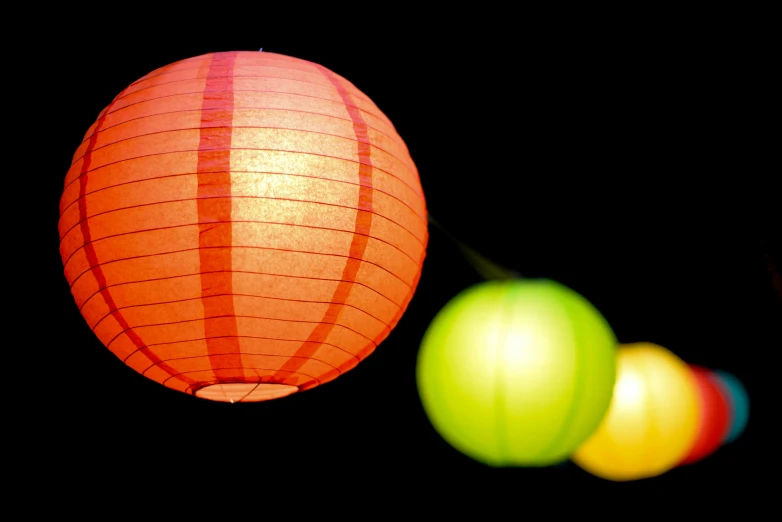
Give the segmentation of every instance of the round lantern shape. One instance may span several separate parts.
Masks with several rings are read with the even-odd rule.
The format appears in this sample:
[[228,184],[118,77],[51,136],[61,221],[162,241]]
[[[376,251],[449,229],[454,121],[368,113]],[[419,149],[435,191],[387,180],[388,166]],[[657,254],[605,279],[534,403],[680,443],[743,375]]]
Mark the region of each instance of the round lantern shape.
[[615,376],[615,336],[602,315],[582,296],[551,280],[516,280],[483,282],[466,290],[451,300],[436,316],[425,334],[418,357],[417,380],[422,403],[433,426],[448,443],[471,458],[492,466],[547,466],[563,461],[597,427],[609,404]]
[[247,402],[277,398],[324,383],[353,368],[384,340],[402,316],[418,284],[427,242],[427,211],[416,167],[391,122],[366,95],[344,78],[313,62],[266,52],[222,52],[186,59],[151,72],[120,92],[89,129],[66,176],[59,225],[65,274],[79,309],[98,338],[129,367],[170,388],[207,399],[229,402]]
[[746,390],[739,379],[733,375],[724,371],[716,370],[712,374],[727,400],[729,409],[729,427],[722,442],[724,444],[730,443],[736,440],[744,430],[748,421],[749,413],[749,398]]
[[660,475],[679,463],[692,446],[698,432],[699,416],[697,390],[686,363],[665,348],[649,343],[637,343],[619,346],[617,358],[617,376],[611,405],[603,421],[591,437],[573,453],[573,461],[583,469],[596,476],[615,481],[635,480]]
[[689,366],[698,391],[699,417],[698,432],[692,446],[680,464],[684,465],[696,462],[706,457],[720,447],[729,429],[729,408],[727,396],[723,393],[717,381],[712,375],[710,370],[694,365]]

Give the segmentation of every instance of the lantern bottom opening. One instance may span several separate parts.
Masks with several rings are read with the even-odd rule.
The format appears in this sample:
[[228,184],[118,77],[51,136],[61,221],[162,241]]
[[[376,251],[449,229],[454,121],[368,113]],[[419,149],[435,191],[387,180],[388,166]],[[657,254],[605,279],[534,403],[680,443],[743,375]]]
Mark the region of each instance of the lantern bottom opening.
[[235,403],[242,402],[257,402],[284,397],[292,394],[298,391],[298,387],[290,385],[267,383],[223,383],[210,385],[199,389],[195,392],[195,396],[206,399],[215,401]]

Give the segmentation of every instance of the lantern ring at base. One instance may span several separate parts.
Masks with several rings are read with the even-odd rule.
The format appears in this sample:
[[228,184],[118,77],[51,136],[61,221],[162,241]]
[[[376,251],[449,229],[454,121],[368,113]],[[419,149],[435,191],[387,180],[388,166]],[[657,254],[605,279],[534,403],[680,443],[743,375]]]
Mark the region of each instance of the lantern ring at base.
[[240,402],[257,402],[284,397],[300,391],[297,386],[282,384],[257,382],[259,383],[249,383],[233,382],[231,383],[224,383],[208,384],[193,390],[192,394],[197,397],[215,401],[235,403]]

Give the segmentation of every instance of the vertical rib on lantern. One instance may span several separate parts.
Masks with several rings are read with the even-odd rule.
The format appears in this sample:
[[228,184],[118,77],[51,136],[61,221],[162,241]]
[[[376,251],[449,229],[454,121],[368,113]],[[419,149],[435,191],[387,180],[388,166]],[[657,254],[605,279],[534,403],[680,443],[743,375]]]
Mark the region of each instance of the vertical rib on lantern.
[[318,64],[273,53],[227,52],[195,57],[158,69],[129,86],[102,112],[76,152],[65,182],[59,227],[65,274],[82,314],[99,339],[124,362],[142,374],[173,389],[211,399],[235,402],[276,398],[332,380],[370,354],[398,323],[419,281],[428,236],[425,201],[415,166],[405,145],[386,116],[353,84]]

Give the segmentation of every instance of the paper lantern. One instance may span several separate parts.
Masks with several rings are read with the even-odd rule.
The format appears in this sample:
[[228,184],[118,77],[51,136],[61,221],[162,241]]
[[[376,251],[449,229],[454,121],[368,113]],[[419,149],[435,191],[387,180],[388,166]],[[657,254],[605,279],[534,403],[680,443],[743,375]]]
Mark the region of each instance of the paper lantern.
[[746,390],[739,379],[733,375],[723,371],[717,370],[711,373],[716,382],[727,399],[728,405],[729,427],[722,442],[724,444],[730,443],[736,440],[744,430],[748,421],[749,413],[749,398]]
[[266,52],[222,52],[190,58],[153,71],[124,89],[99,116],[76,152],[66,178],[59,225],[64,271],[79,309],[98,338],[129,367],[170,388],[208,399],[231,402],[256,401],[285,396],[332,380],[369,355],[397,324],[418,285],[427,242],[427,211],[416,167],[391,122],[366,95],[344,78],[313,62]]
[[593,475],[615,481],[635,480],[660,475],[678,464],[691,448],[698,432],[699,416],[697,390],[686,363],[665,348],[649,343],[620,345],[617,356],[617,377],[612,400],[607,414],[593,435],[575,451],[572,459],[579,466]]
[[602,315],[582,296],[552,280],[515,280],[482,282],[457,295],[437,314],[424,336],[418,357],[417,382],[422,403],[433,426],[448,443],[471,458],[492,466],[546,466],[563,461],[597,427],[609,404],[615,376],[615,336]]
[[689,365],[698,393],[697,395],[700,415],[697,435],[692,446],[680,464],[684,465],[693,463],[703,459],[720,447],[729,429],[729,412],[728,399],[723,393],[718,383],[709,370],[695,365]]

